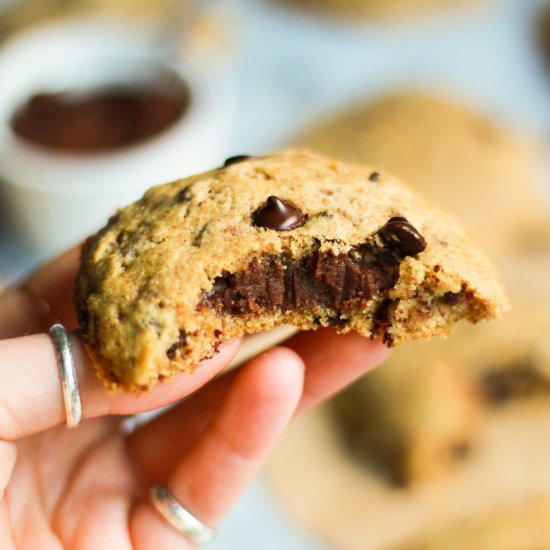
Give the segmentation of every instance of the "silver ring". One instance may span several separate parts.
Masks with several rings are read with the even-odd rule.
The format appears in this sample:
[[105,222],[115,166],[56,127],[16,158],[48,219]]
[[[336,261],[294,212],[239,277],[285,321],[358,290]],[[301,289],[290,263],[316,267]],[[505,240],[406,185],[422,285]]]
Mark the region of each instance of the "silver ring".
[[215,530],[206,526],[178,503],[164,484],[158,484],[151,488],[150,497],[152,502],[156,510],[177,530],[196,544],[200,545],[208,542],[215,536]]
[[74,361],[71,348],[69,334],[65,328],[60,324],[54,324],[49,331],[55,344],[57,355],[66,414],[66,425],[70,428],[75,428],[80,424],[82,417],[82,412],[81,403],[77,380]]

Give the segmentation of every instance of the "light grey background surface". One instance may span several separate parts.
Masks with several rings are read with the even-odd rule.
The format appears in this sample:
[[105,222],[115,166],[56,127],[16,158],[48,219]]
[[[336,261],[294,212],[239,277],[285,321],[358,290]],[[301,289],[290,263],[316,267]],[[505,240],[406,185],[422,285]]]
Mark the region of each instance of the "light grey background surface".
[[[535,0],[494,0],[478,8],[408,23],[388,25],[351,25],[333,23],[319,17],[310,17],[261,0],[232,0],[228,3],[230,24],[237,44],[237,65],[241,89],[238,118],[234,135],[233,152],[254,154],[276,148],[306,123],[326,112],[352,102],[354,98],[373,97],[389,89],[412,87],[430,90],[440,89],[464,99],[490,115],[521,131],[545,136],[550,133],[550,79],[545,76],[533,45],[532,23],[537,7],[544,2]],[[300,550],[323,549],[323,544],[301,529],[293,527],[261,481],[256,481],[222,526],[220,538],[209,546],[214,549],[265,550],[277,549]],[[33,254],[22,249],[5,228],[0,231],[0,276],[12,281],[33,266]]]

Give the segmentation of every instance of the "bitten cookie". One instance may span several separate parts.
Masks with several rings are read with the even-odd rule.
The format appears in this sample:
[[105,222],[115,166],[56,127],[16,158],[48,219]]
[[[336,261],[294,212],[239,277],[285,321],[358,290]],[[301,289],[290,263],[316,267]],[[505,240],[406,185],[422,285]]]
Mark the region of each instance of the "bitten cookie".
[[146,389],[178,372],[191,372],[224,340],[290,323],[301,330],[333,325],[339,333],[354,330],[367,337],[382,332],[387,343],[392,344],[448,333],[457,320],[477,321],[501,316],[508,306],[494,269],[484,255],[452,219],[426,203],[394,178],[375,172],[371,168],[349,165],[300,150],[260,158],[236,159],[220,169],[149,190],[140,201],[118,212],[100,232],[85,243],[76,292],[76,305],[84,336],[101,377],[112,387],[121,386],[128,390]]

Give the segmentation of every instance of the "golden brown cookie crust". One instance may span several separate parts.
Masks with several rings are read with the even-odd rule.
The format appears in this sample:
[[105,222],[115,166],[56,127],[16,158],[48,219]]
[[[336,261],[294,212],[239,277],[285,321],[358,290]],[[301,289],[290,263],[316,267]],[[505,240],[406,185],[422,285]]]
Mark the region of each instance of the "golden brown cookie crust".
[[[384,318],[387,336],[394,343],[448,333],[454,322],[462,318],[473,322],[501,316],[508,306],[494,270],[483,254],[452,219],[424,202],[396,179],[383,175],[372,178],[372,168],[349,165],[305,151],[292,151],[250,160],[149,190],[140,201],[118,212],[104,229],[85,243],[75,299],[84,336],[95,354],[101,375],[113,386],[120,385],[129,390],[145,389],[181,371],[192,372],[202,359],[212,354],[217,343],[230,338],[265,330],[281,324],[291,324],[302,330],[328,326],[336,314],[343,323],[335,327],[341,332],[352,330],[371,337],[377,328],[376,313],[384,301],[392,301]],[[381,240],[380,231],[392,217],[404,216],[428,243],[423,253],[405,256],[400,262],[393,289],[370,297],[367,305],[342,317],[339,311],[318,310],[256,311],[255,315],[229,315],[204,306],[204,301],[221,277],[248,270],[252,261],[283,257],[296,262],[315,252],[350,259],[365,242],[377,249],[388,248]],[[255,226],[253,214],[274,195],[298,207],[307,218],[303,225],[287,232]]]

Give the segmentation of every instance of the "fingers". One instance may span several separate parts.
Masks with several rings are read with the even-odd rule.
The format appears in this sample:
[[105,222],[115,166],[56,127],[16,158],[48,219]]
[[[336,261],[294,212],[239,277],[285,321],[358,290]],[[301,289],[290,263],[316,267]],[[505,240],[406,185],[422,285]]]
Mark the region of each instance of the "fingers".
[[303,395],[300,403],[299,410],[301,412],[332,396],[382,362],[388,357],[390,350],[382,344],[381,340],[372,340],[361,336],[354,332],[338,335],[333,329],[324,329],[314,332],[302,332],[285,342],[285,346],[293,350],[301,356],[306,366],[306,375]]
[[19,287],[9,292],[0,299],[0,340],[13,338],[27,334],[35,334],[44,331],[47,327],[52,325],[56,320],[47,304],[35,294],[24,287]]
[[68,329],[75,329],[78,325],[75,309],[73,305],[73,296],[74,286],[79,267],[79,262],[81,246],[79,245],[42,267],[27,279],[25,284],[28,288],[47,303],[55,317]]
[[[210,382],[202,389],[170,411],[143,426],[129,436],[127,442],[128,448],[140,470],[150,484],[164,481],[191,448],[210,422],[218,407],[240,370],[234,370]],[[185,433],[185,437],[177,437],[178,433]]]
[[0,339],[14,338],[18,336],[43,332],[55,322],[60,322],[70,329],[76,328],[77,324],[76,315],[73,305],[72,294],[78,267],[78,262],[80,247],[76,247],[62,256],[41,268],[22,285],[9,292],[0,299]]
[[[61,424],[65,422],[65,412],[55,348],[49,335],[41,334],[9,340],[0,341],[0,440],[10,441]],[[71,342],[75,362],[84,418],[89,418],[111,414],[130,414],[155,409],[188,395],[204,384],[228,365],[238,350],[239,342],[233,341],[220,348],[220,352],[211,359],[202,363],[192,375],[178,375],[171,383],[160,384],[149,393],[139,396],[118,392],[114,394],[108,392],[101,381],[97,379],[78,334],[72,333]]]
[[[207,525],[216,525],[232,506],[257,472],[265,457],[292,416],[300,398],[303,382],[303,364],[299,357],[291,351],[283,348],[275,348],[257,358],[239,371],[206,429],[166,481],[168,487],[181,505]],[[147,503],[142,503],[136,509],[130,520],[133,541],[139,541],[138,550],[147,550],[160,547],[181,548],[182,535],[178,533]],[[185,438],[185,430],[179,430],[179,436]]]
[[[162,481],[182,458],[204,430],[218,406],[224,394],[232,384],[238,371],[233,371],[212,382],[192,397],[134,433],[128,440],[129,449],[143,473],[151,483]],[[304,389],[297,412],[303,411],[336,393],[388,357],[389,350],[378,341],[373,341],[353,333],[338,335],[332,329],[301,333],[285,342],[285,346],[294,350],[306,364]],[[178,433],[186,433],[186,438],[174,437]]]

